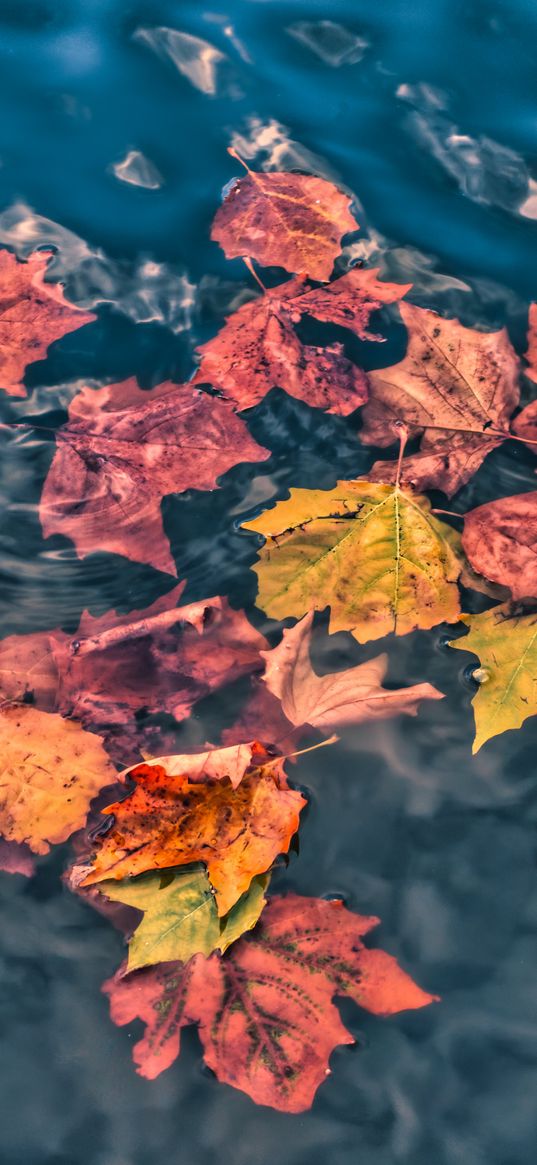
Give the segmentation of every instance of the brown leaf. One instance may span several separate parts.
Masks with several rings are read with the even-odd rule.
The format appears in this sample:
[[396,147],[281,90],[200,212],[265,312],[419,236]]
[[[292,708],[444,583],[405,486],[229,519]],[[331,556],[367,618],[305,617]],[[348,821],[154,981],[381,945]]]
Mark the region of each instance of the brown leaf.
[[240,409],[248,408],[258,403],[272,388],[277,387],[315,407],[343,416],[350,414],[368,399],[367,374],[346,359],[339,343],[322,349],[301,344],[293,326],[305,314],[349,328],[362,339],[380,339],[365,330],[371,313],[382,305],[399,299],[411,285],[398,285],[377,281],[377,270],[355,269],[325,287],[308,290],[302,279],[293,279],[244,305],[231,315],[219,333],[199,349],[201,361],[193,383],[209,383],[218,389]]
[[318,177],[283,172],[255,173],[246,168],[248,174],[235,182],[215,216],[210,237],[221,245],[227,258],[250,257],[265,266],[279,266],[290,272],[307,275],[316,280],[328,280],[335,260],[340,251],[340,240],[343,235],[359,228],[349,209],[351,199],[330,182]]
[[165,757],[130,770],[129,775],[135,782],[135,789],[129,797],[108,807],[103,812],[114,815],[115,823],[104,837],[93,862],[93,871],[82,885],[90,885],[108,878],[119,879],[148,871],[203,861],[216,894],[219,916],[225,915],[248,888],[254,876],[267,871],[277,856],[288,851],[291,840],[298,828],[300,811],[306,802],[301,794],[286,787],[280,760],[272,758],[260,745],[250,744],[201,754]]
[[424,683],[401,689],[390,690],[381,686],[387,670],[387,656],[383,654],[358,666],[320,677],[311,668],[310,649],[313,612],[310,612],[292,628],[284,630],[282,641],[273,651],[261,652],[266,661],[264,679],[271,693],[281,700],[284,714],[293,725],[309,724],[315,727],[329,729],[339,726],[386,718],[402,713],[416,716],[421,699],[441,699],[444,695],[429,684]]
[[[435,486],[450,495],[468,481],[488,453],[509,435],[509,419],[519,400],[518,379],[518,361],[505,329],[490,334],[463,327],[457,320],[446,320],[431,312],[403,302],[400,307],[402,319],[410,331],[406,357],[394,367],[370,372],[370,399],[364,411],[364,426],[360,436],[365,443],[387,446],[395,441],[394,422],[403,422],[414,436],[422,434],[420,454],[403,459],[401,480],[420,490]],[[377,462],[369,480],[393,481],[396,467]]]
[[[263,744],[276,746],[281,753],[288,754],[299,748],[302,735],[283,713],[281,701],[273,695],[258,676],[253,676],[251,684],[250,692],[243,705],[238,717],[233,724],[223,731],[221,738],[224,745],[229,746],[257,737]],[[288,756],[289,761],[295,759]]]
[[530,492],[496,500],[476,508],[465,515],[462,543],[465,552],[473,568],[493,582],[509,588],[515,600],[537,596],[537,492]]
[[117,781],[117,773],[103,749],[101,738],[85,731],[77,724],[58,715],[41,712],[28,705],[4,706],[0,711],[0,747],[3,758],[3,771],[0,795],[0,833],[7,841],[24,842],[36,853],[48,853],[51,844],[63,842],[85,822],[91,801],[103,787]]
[[537,452],[537,399],[527,405],[518,415],[513,422],[511,427],[514,434],[524,440],[529,450],[535,455]]
[[316,1090],[329,1074],[328,1059],[336,1045],[355,1043],[332,1000],[343,995],[375,1015],[391,1015],[399,1011],[423,1007],[438,998],[422,991],[386,952],[365,948],[362,939],[379,921],[352,913],[339,901],[325,901],[291,894],[270,900],[253,935],[234,944],[223,958],[213,954],[208,960],[199,954],[185,966],[173,962],[125,976],[121,970],[102,987],[110,999],[112,1021],[120,1026],[140,1019],[147,1025],[144,1037],[134,1046],[133,1057],[139,1074],[152,1080],[172,1064],[179,1052],[181,1027],[197,1022],[206,1063],[220,1080],[246,1092],[255,1102],[289,1112],[302,1112],[311,1106]]
[[10,395],[23,397],[28,394],[22,381],[27,366],[44,357],[50,345],[68,333],[93,321],[96,317],[65,301],[59,284],[44,283],[44,277],[50,258],[50,252],[36,252],[24,263],[18,261],[14,255],[4,250],[0,253],[0,388]]
[[36,706],[43,711],[58,711],[58,672],[53,658],[51,638],[53,635],[59,643],[62,638],[69,639],[59,628],[52,632],[40,632],[10,636],[0,641],[0,693],[5,700],[22,701],[30,696]]
[[255,443],[243,422],[223,403],[194,391],[190,385],[163,384],[148,392],[140,390],[133,379],[97,390],[83,389],[70,405],[70,421],[57,433],[58,447],[43,489],[40,512],[45,538],[57,533],[72,540],[80,557],[106,550],[175,575],[176,569],[162,524],[161,501],[164,496],[191,488],[210,490],[216,486],[218,477],[241,461],[266,459],[270,453]]
[[528,366],[525,370],[526,375],[534,381],[537,381],[537,303],[532,303],[529,308],[528,332],[527,336],[528,346],[525,356]]

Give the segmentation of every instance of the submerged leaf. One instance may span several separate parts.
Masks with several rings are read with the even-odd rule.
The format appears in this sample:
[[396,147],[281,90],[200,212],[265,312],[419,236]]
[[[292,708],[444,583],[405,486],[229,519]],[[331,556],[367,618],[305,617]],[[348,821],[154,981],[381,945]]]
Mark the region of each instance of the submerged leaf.
[[537,713],[537,617],[535,613],[521,616],[513,614],[510,605],[506,604],[463,619],[470,625],[469,635],[450,643],[452,647],[476,655],[480,661],[479,688],[473,699],[476,731],[472,752],[476,753],[487,740],[508,730],[519,728],[527,718]]
[[87,886],[108,878],[120,879],[147,871],[204,861],[215,892],[219,916],[225,915],[248,888],[256,875],[267,871],[277,856],[288,851],[292,837],[297,832],[300,812],[306,802],[300,793],[285,787],[281,761],[254,744],[216,750],[206,753],[165,758],[130,769],[129,776],[135,781],[135,789],[127,799],[108,806],[103,812],[114,815],[114,824],[102,840],[93,862],[93,869],[82,884]]
[[67,302],[59,285],[43,282],[51,253],[36,252],[24,263],[18,261],[14,255],[4,250],[0,252],[0,388],[10,395],[23,397],[28,394],[22,382],[26,367],[45,356],[49,346],[66,334],[93,321],[96,317]]
[[[509,436],[509,419],[519,400],[518,377],[518,359],[510,343],[506,329],[488,334],[464,327],[456,320],[443,319],[435,313],[403,302],[399,311],[409,331],[407,352],[403,360],[395,366],[370,372],[370,400],[364,411],[364,425],[360,435],[364,442],[381,446],[393,444],[395,440],[394,422],[404,422],[414,436],[422,434],[420,452],[403,459],[401,480],[419,489],[438,488],[451,495],[470,479],[489,452]],[[395,463],[376,462],[371,475],[373,480],[392,481],[396,470]]]
[[334,996],[346,996],[373,1014],[384,1015],[422,1007],[436,999],[420,989],[389,954],[364,947],[362,938],[379,920],[350,913],[341,902],[289,896],[271,899],[252,938],[241,939],[223,958],[198,956],[185,967],[175,963],[123,977],[121,971],[102,987],[110,997],[112,1020],[120,1026],[139,1018],[146,1023],[146,1033],[134,1048],[133,1057],[139,1073],[151,1080],[171,1065],[179,1052],[181,1027],[197,1022],[206,1064],[225,1082],[246,1092],[255,1102],[289,1112],[302,1112],[310,1107],[317,1089],[327,1076],[329,1058],[336,1045],[355,1043],[332,1001]]
[[80,557],[106,550],[176,575],[176,569],[162,523],[161,502],[164,496],[191,488],[210,490],[216,486],[218,477],[241,461],[266,459],[270,454],[254,441],[243,422],[225,404],[195,390],[189,385],[163,384],[149,391],[141,391],[133,379],[97,390],[83,389],[71,403],[68,423],[57,433],[58,447],[42,492],[40,514],[45,538],[57,533],[72,540]]
[[127,966],[128,972],[162,962],[179,961],[185,963],[196,953],[208,955],[217,949],[223,951],[256,923],[263,909],[266,879],[255,878],[246,894],[241,897],[225,918],[219,919],[213,891],[204,866],[194,866],[168,874],[153,872],[119,882],[106,881],[99,884],[99,889],[110,899],[135,908],[144,914],[130,941]]
[[282,267],[289,272],[307,275],[316,280],[328,280],[344,234],[358,229],[358,225],[349,208],[351,199],[330,182],[314,176],[280,172],[257,173],[249,171],[234,183],[214,219],[210,238],[220,244],[227,258],[250,257],[264,265]]
[[0,711],[0,748],[3,759],[3,772],[0,793],[0,833],[6,840],[27,843],[35,853],[48,853],[51,844],[63,842],[85,823],[91,801],[101,789],[117,780],[117,773],[103,749],[100,737],[84,731],[80,726],[57,715],[39,711],[29,705],[3,707]]
[[495,583],[508,587],[516,600],[537,596],[537,491],[497,499],[478,507],[465,515],[462,543],[465,552],[474,569]]
[[387,658],[385,654],[354,667],[319,677],[312,669],[310,658],[310,647],[313,616],[312,611],[292,628],[284,630],[282,642],[272,651],[261,653],[267,662],[264,679],[270,691],[280,699],[285,716],[294,725],[308,724],[320,728],[330,728],[386,718],[402,713],[416,716],[421,699],[440,699],[444,696],[427,682],[401,689],[386,689],[381,686],[387,670]]
[[259,553],[259,563],[255,568],[259,581],[258,605],[274,618],[301,617],[306,611],[331,606],[330,631],[349,630],[362,643],[394,632],[401,635],[418,628],[427,629],[443,621],[456,621],[460,609],[457,582],[461,566],[452,546],[452,531],[432,515],[428,501],[400,488],[360,481],[339,482],[332,491],[292,489],[291,496],[243,527],[264,534],[266,541]]

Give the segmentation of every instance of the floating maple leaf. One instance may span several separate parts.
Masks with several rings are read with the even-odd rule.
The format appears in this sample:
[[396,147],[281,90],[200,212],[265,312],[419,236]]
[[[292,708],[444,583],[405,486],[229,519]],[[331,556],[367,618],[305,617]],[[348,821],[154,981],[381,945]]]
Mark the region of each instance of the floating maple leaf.
[[359,228],[349,209],[351,199],[330,182],[317,177],[283,172],[255,173],[246,166],[247,174],[234,183],[214,219],[210,237],[220,244],[227,258],[250,256],[266,266],[279,266],[290,272],[307,275],[316,280],[328,280],[339,251],[342,236]]
[[81,885],[90,885],[108,878],[119,879],[151,870],[204,861],[215,892],[219,915],[225,915],[248,888],[254,876],[266,872],[278,854],[288,851],[291,840],[298,828],[300,811],[306,802],[301,794],[287,788],[280,760],[271,756],[258,745],[243,745],[238,747],[214,750],[208,753],[161,758],[130,770],[129,775],[135,782],[135,789],[129,797],[108,807],[103,812],[114,815],[115,823],[103,839],[93,861],[93,871]]
[[3,761],[3,771],[0,795],[0,833],[7,841],[26,842],[34,853],[48,853],[51,844],[63,842],[85,823],[91,801],[101,789],[117,780],[117,773],[103,749],[101,738],[85,731],[76,723],[62,719],[59,715],[42,712],[28,705],[4,706],[0,711],[0,745]]
[[204,867],[195,865],[171,872],[153,872],[118,882],[101,882],[98,889],[110,899],[141,911],[143,916],[130,940],[127,967],[129,972],[143,967],[176,960],[185,963],[198,952],[207,956],[215,950],[224,951],[244,933],[254,927],[264,907],[267,877],[254,877],[247,892],[243,894],[224,918],[219,918],[213,891]]
[[507,603],[477,615],[463,616],[463,621],[470,624],[470,633],[465,637],[451,642],[451,647],[477,655],[481,666],[477,675],[479,687],[473,699],[476,729],[472,752],[476,753],[487,740],[510,729],[518,729],[528,717],[537,714],[537,617],[535,613],[524,615],[515,614]]
[[219,333],[199,349],[201,361],[194,383],[209,383],[226,395],[240,410],[256,405],[273,387],[279,387],[294,397],[338,415],[347,415],[366,402],[368,395],[368,382],[365,373],[345,358],[340,344],[324,348],[316,348],[302,344],[293,326],[305,314],[346,327],[363,339],[381,339],[366,332],[370,314],[384,303],[392,303],[403,296],[411,285],[399,285],[378,281],[377,270],[355,269],[325,287],[308,290],[302,279],[293,279],[244,305],[229,317]]
[[313,612],[310,612],[292,628],[284,630],[282,642],[273,651],[261,652],[267,664],[263,679],[269,689],[281,702],[283,713],[292,725],[309,724],[316,727],[331,729],[338,726],[385,718],[402,713],[416,716],[421,699],[441,699],[443,694],[426,682],[403,689],[386,689],[381,686],[387,670],[387,655],[381,655],[360,665],[332,674],[318,676],[311,667],[310,649]]
[[454,531],[432,516],[428,500],[396,487],[360,481],[339,482],[332,491],[292,489],[291,496],[243,527],[262,534],[266,540],[259,553],[259,563],[255,568],[259,581],[258,605],[274,618],[300,617],[309,609],[331,607],[330,630],[349,630],[362,643],[393,632],[401,635],[418,628],[427,629],[443,621],[456,621],[460,610],[457,580],[462,566],[454,548]]
[[[403,459],[401,480],[420,489],[439,488],[451,496],[475,473],[488,453],[509,436],[509,419],[519,400],[518,379],[518,360],[505,329],[489,334],[464,327],[456,320],[443,319],[433,312],[402,302],[400,308],[402,319],[410,331],[406,357],[394,367],[370,372],[370,399],[364,410],[361,437],[365,443],[386,446],[395,441],[394,422],[403,422],[414,436],[422,434],[420,452]],[[395,480],[396,463],[377,462],[369,476],[376,481]]]
[[465,552],[473,568],[493,582],[509,588],[514,599],[537,597],[537,492],[531,492],[499,499],[476,508],[465,515],[462,543]]
[[93,321],[96,317],[65,301],[60,286],[43,282],[51,253],[41,252],[32,254],[26,263],[19,262],[14,255],[6,251],[0,251],[0,386],[7,394],[23,397],[27,395],[23,382],[26,366],[45,356],[48,347],[66,334]]
[[145,736],[149,729],[140,725],[137,716],[141,709],[150,714],[167,712],[179,722],[188,716],[194,703],[215,689],[263,666],[260,651],[268,646],[266,640],[250,625],[243,612],[233,610],[224,598],[216,597],[182,606],[176,605],[185,584],[181,583],[144,610],[121,615],[113,611],[97,618],[84,611],[78,629],[72,637],[59,630],[9,637],[0,642],[0,693],[9,700],[31,697],[37,707],[75,717],[86,727],[102,732],[110,752],[124,764],[140,758],[140,749],[148,751]]
[[421,990],[389,954],[363,946],[362,938],[379,920],[350,913],[341,902],[289,896],[271,899],[253,936],[236,943],[223,958],[198,956],[184,966],[176,962],[123,977],[120,972],[102,986],[110,998],[112,1020],[120,1026],[141,1018],[147,1030],[132,1052],[138,1072],[151,1080],[171,1065],[179,1053],[181,1027],[197,1022],[206,1062],[220,1080],[246,1092],[255,1102],[289,1112],[302,1112],[311,1106],[317,1087],[327,1078],[329,1057],[337,1045],[355,1043],[332,1001],[334,996],[345,996],[373,1014],[387,1015],[424,1006],[438,998]]
[[140,390],[133,379],[96,390],[85,389],[70,403],[69,422],[57,433],[58,447],[43,489],[40,512],[45,537],[58,533],[73,540],[79,557],[106,550],[176,575],[176,569],[162,524],[161,501],[165,495],[192,488],[208,490],[217,485],[217,478],[242,460],[265,460],[270,453],[256,444],[242,421],[221,402],[194,391],[190,385],[163,384],[148,392]]

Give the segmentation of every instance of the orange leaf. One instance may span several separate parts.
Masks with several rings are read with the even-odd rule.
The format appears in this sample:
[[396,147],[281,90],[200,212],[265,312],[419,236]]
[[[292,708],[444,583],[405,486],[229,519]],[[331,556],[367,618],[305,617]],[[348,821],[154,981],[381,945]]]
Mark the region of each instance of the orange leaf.
[[311,666],[310,647],[313,612],[310,612],[292,628],[284,630],[281,643],[271,651],[261,653],[266,662],[264,679],[271,693],[280,699],[284,715],[294,725],[309,724],[316,727],[330,729],[336,726],[386,718],[401,713],[417,715],[419,702],[423,699],[441,699],[443,694],[426,682],[403,689],[386,689],[381,686],[387,667],[387,655],[381,655],[355,667],[323,676],[316,675]]
[[26,842],[35,853],[48,853],[51,844],[63,842],[85,823],[91,801],[103,787],[117,781],[117,773],[103,749],[101,738],[85,731],[76,723],[62,719],[59,715],[39,711],[29,705],[3,707],[0,711],[0,748],[3,759],[3,770],[0,794],[0,833],[7,841]]
[[136,783],[135,791],[126,799],[108,806],[104,812],[115,815],[114,826],[105,836],[93,862],[93,871],[82,884],[90,885],[107,878],[118,878],[203,860],[216,893],[219,914],[224,915],[248,888],[254,876],[267,871],[278,854],[287,852],[292,838],[298,828],[300,811],[306,802],[301,794],[286,787],[280,759],[275,761],[259,746],[254,744],[216,750],[208,753],[162,758],[130,770],[129,775]]
[[[518,379],[518,360],[505,329],[489,334],[464,327],[456,320],[443,319],[432,312],[403,302],[400,306],[401,317],[409,330],[407,354],[400,363],[390,368],[370,372],[370,399],[364,411],[364,426],[360,436],[365,443],[387,446],[396,440],[395,421],[403,421],[413,437],[422,434],[420,452],[403,459],[401,481],[418,489],[439,488],[451,495],[475,473],[487,454],[508,436],[509,419],[519,400]],[[368,480],[388,482],[395,479],[395,463],[376,462]]]
[[335,995],[348,997],[377,1016],[423,1007],[437,998],[421,990],[388,953],[366,949],[361,939],[379,920],[350,913],[341,902],[289,896],[271,899],[252,938],[244,938],[232,946],[223,958],[197,956],[185,966],[172,962],[126,976],[120,971],[102,987],[110,998],[112,1020],[120,1026],[139,1018],[147,1024],[145,1034],[132,1053],[138,1072],[151,1080],[172,1064],[179,1052],[181,1027],[197,1022],[206,1062],[220,1080],[244,1091],[256,1102],[289,1112],[302,1112],[311,1106],[316,1090],[328,1074],[329,1055],[337,1045],[355,1043],[332,1001]]
[[218,477],[242,460],[264,460],[270,455],[253,440],[243,422],[221,402],[194,391],[190,385],[163,384],[150,391],[141,391],[133,379],[97,390],[85,389],[71,402],[69,423],[57,432],[58,447],[42,492],[40,514],[45,538],[57,533],[73,540],[79,557],[104,550],[176,575],[176,568],[162,524],[161,499],[166,495],[192,488],[207,490],[215,488]]
[[4,250],[0,254],[0,386],[9,395],[24,397],[28,394],[22,382],[26,366],[44,357],[50,345],[68,333],[93,321],[96,317],[65,301],[60,285],[44,283],[44,278],[51,253],[36,252],[24,263],[19,262],[14,255]]
[[523,494],[501,498],[476,508],[465,515],[462,542],[463,548],[474,570],[496,583],[509,588],[515,600],[537,596],[537,492]]
[[340,250],[340,240],[343,235],[359,228],[349,209],[351,199],[330,182],[318,177],[283,172],[255,173],[246,168],[248,174],[235,182],[214,218],[210,237],[220,244],[227,258],[249,256],[265,266],[279,266],[290,272],[307,275],[316,280],[328,280],[335,260]]

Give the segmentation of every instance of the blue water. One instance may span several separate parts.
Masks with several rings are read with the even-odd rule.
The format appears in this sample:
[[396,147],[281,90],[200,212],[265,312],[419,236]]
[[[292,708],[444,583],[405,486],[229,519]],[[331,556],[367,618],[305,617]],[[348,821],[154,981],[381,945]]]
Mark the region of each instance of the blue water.
[[[24,256],[37,244],[55,246],[54,271],[76,303],[98,309],[98,322],[60,342],[28,375],[28,402],[3,402],[4,415],[58,425],[77,386],[137,375],[143,387],[191,374],[193,347],[210,336],[249,286],[245,271],[209,241],[209,226],[223,188],[237,169],[225,150],[232,140],[255,166],[308,169],[334,178],[356,195],[363,232],[351,255],[381,266],[384,276],[414,282],[413,300],[470,324],[509,325],[514,344],[523,351],[526,304],[537,292],[537,7],[528,0],[382,0],[241,1],[229,5],[106,0],[0,0],[0,241]],[[429,680],[448,694],[417,717],[348,730],[336,749],[306,756],[296,772],[312,798],[297,857],[274,882],[304,894],[343,893],[351,908],[383,918],[375,941],[397,955],[421,985],[444,997],[437,1007],[384,1020],[341,1006],[359,1047],[339,1050],[311,1112],[295,1118],[261,1108],[205,1073],[196,1034],[187,1032],[179,1062],[153,1083],[137,1078],[129,1056],[137,1031],[112,1027],[100,986],[122,959],[120,937],[59,882],[70,848],[62,847],[41,862],[35,880],[1,874],[2,1165],[388,1165],[534,1165],[537,1134],[537,876],[535,856],[537,718],[491,742],[472,760],[469,658],[448,650],[441,630],[388,643],[393,683]],[[354,428],[274,393],[250,415],[251,432],[274,453],[269,463],[232,470],[215,495],[192,492],[164,502],[165,523],[189,599],[225,592],[263,628],[263,616],[254,610],[253,543],[236,531],[239,517],[294,485],[320,485],[367,470],[373,455],[355,444]],[[103,553],[78,563],[66,539],[43,540],[35,509],[54,445],[37,433],[3,440],[0,486],[1,635],[62,625],[74,631],[82,609],[140,608],[170,587],[164,575]],[[455,502],[457,509],[533,487],[535,460],[514,443],[495,453]],[[240,690],[207,702],[178,733],[178,748],[216,737],[240,703]],[[404,337],[394,314],[384,348],[356,346],[357,358],[387,364],[403,355]],[[365,657],[340,635],[329,650],[338,667]],[[207,49],[161,32],[162,27],[202,39]]]

